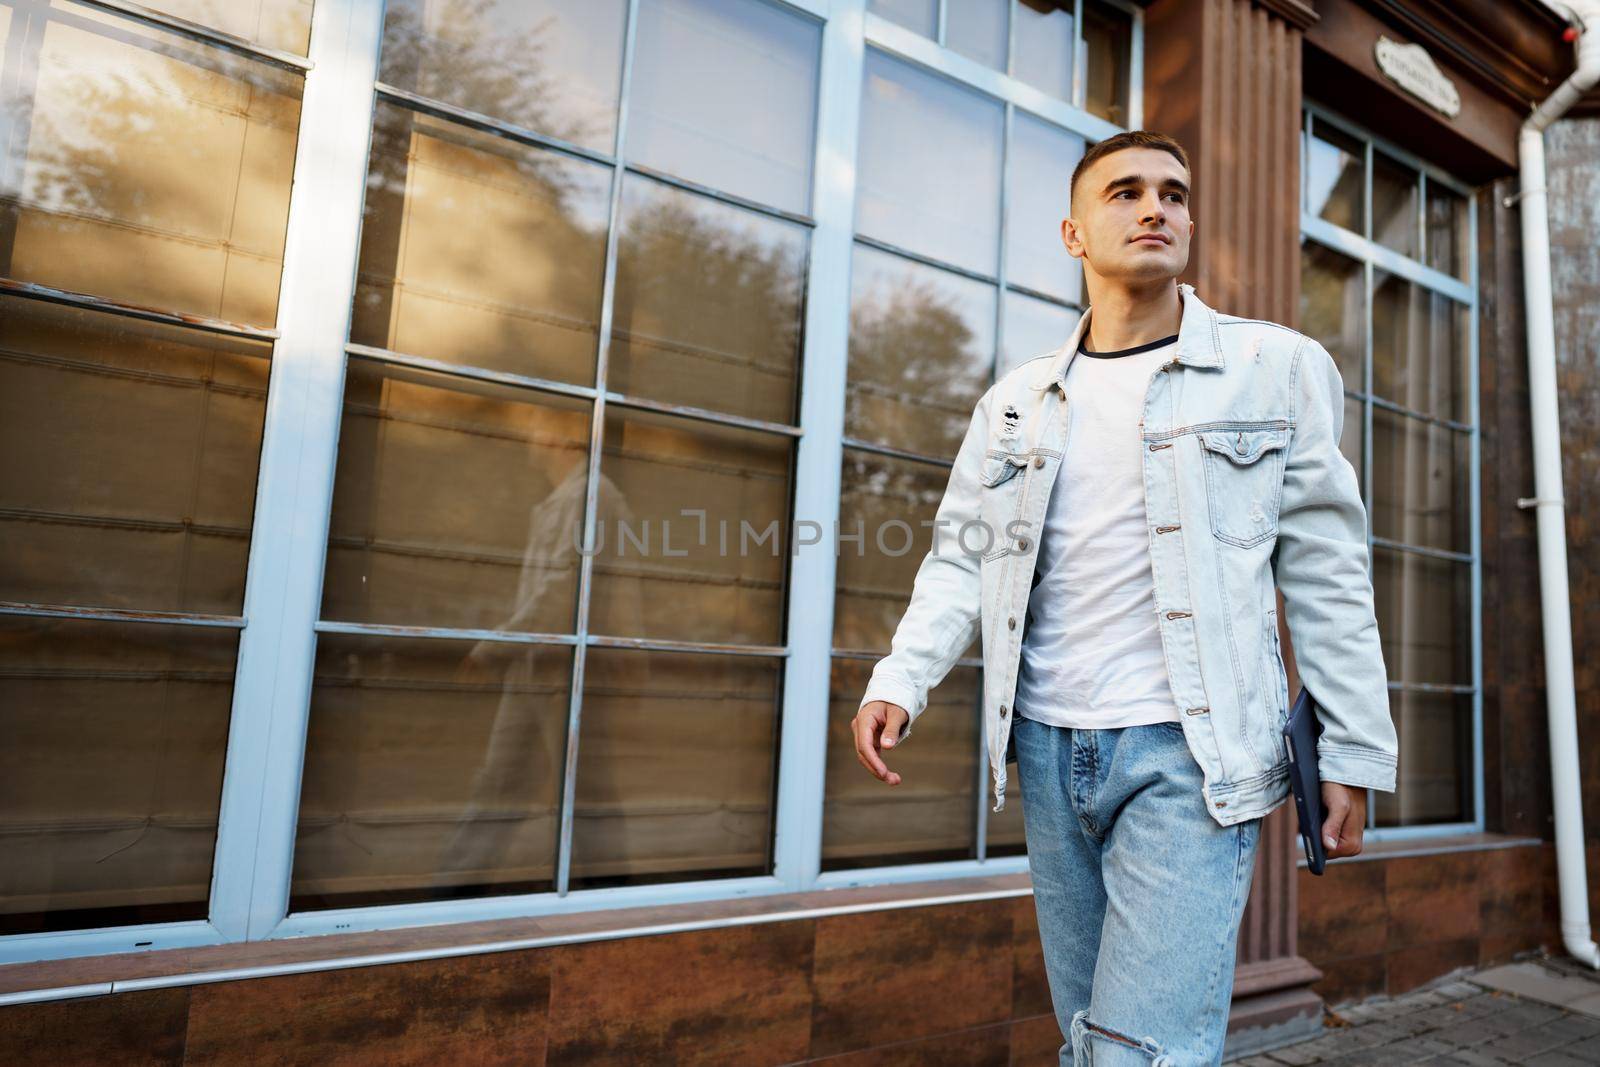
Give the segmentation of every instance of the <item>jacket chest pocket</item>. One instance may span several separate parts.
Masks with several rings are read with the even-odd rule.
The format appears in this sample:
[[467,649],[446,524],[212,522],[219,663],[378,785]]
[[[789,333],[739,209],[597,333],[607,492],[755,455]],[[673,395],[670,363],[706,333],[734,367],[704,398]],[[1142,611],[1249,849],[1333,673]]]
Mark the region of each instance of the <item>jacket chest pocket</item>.
[[986,527],[985,535],[975,537],[984,543],[983,558],[988,559],[1004,553],[1009,545],[1007,525],[1021,514],[1022,488],[1026,480],[1021,474],[1031,461],[1028,455],[992,450],[985,456],[979,475],[981,498],[981,517]]
[[1239,547],[1252,547],[1276,535],[1285,458],[1290,435],[1287,425],[1220,429],[1200,432],[1199,437],[1207,486],[1211,526],[1215,538]]

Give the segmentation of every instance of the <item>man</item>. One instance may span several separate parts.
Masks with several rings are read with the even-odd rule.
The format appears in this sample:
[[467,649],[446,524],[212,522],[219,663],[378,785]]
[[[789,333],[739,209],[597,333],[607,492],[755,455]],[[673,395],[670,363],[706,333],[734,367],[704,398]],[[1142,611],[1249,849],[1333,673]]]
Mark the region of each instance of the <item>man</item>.
[[980,630],[983,644],[985,725],[997,810],[1004,810],[1007,761],[1018,763],[1030,867],[1051,995],[1064,1035],[1061,1063],[1189,1065],[1220,1063],[1231,997],[1237,934],[1252,875],[1262,819],[1289,795],[1282,730],[1289,708],[1273,586],[1281,590],[1300,675],[1323,709],[1318,753],[1330,857],[1360,853],[1368,789],[1394,791],[1397,748],[1367,566],[1366,517],[1354,470],[1338,449],[1344,410],[1340,371],[1321,344],[1282,325],[1215,313],[1176,277],[1186,268],[1192,232],[1187,154],[1168,136],[1133,130],[1094,145],[1074,171],[1062,237],[1068,253],[1082,261],[1088,308],[1066,345],[1005,373],[977,404],[934,523],[934,538],[887,656],[877,664],[854,723],[858,759],[889,786],[900,784],[881,753],[905,742],[929,695]]

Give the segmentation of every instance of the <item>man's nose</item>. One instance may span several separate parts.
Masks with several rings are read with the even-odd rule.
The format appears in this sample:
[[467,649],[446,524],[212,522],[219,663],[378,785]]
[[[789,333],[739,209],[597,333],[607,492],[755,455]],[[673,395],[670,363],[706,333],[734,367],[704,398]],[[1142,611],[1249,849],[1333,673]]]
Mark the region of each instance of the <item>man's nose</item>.
[[1143,206],[1142,221],[1164,221],[1165,216],[1164,207],[1158,195],[1154,201],[1147,201]]

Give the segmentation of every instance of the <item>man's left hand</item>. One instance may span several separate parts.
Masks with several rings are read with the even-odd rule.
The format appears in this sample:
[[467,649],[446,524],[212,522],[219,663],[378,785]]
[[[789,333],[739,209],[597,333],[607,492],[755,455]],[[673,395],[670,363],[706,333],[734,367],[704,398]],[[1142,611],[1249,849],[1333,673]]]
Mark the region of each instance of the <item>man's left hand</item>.
[[1326,817],[1322,831],[1327,858],[1331,859],[1356,855],[1361,852],[1363,834],[1366,820],[1367,790],[1338,783],[1323,781],[1320,786]]

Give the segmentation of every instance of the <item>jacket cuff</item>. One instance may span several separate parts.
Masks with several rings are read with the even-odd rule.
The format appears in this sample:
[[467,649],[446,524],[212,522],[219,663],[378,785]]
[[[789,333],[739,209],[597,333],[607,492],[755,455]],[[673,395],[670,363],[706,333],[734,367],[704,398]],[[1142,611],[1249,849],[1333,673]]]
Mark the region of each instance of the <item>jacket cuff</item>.
[[910,735],[912,724],[921,710],[916,705],[916,689],[908,683],[895,677],[879,677],[875,675],[870,681],[857,710],[874,701],[882,700],[905,709],[908,715],[907,723],[895,741],[897,746]]
[[1396,756],[1386,751],[1362,746],[1322,741],[1318,745],[1318,777],[1322,781],[1392,793],[1396,791]]

